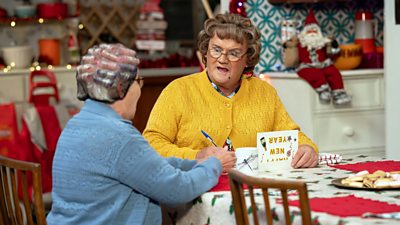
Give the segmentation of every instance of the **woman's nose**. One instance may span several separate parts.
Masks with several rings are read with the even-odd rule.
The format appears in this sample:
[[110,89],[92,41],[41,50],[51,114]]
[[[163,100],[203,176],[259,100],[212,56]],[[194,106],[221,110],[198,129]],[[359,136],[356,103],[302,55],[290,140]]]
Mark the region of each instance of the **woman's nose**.
[[220,54],[222,55],[218,58],[218,62],[224,63],[229,61],[227,55],[228,54]]

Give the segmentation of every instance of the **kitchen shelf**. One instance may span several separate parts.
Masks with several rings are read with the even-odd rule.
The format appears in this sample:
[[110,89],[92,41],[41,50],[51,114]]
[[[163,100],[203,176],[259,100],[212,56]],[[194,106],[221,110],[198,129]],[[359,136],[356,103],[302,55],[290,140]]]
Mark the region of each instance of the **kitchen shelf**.
[[0,18],[0,24],[9,25],[13,22],[14,22],[17,24],[26,24],[30,25],[35,24],[54,23],[59,23],[71,18],[75,18],[78,16],[67,16],[69,17],[61,18],[57,18],[45,19],[37,17],[22,18],[14,17]]

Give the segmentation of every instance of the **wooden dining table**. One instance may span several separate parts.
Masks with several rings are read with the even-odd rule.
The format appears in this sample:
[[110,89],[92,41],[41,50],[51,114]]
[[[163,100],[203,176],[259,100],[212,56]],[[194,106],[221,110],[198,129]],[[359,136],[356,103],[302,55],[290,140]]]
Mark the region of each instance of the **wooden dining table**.
[[[371,210],[378,210],[378,212],[395,212],[400,213],[400,189],[382,190],[373,190],[341,188],[333,185],[332,180],[339,178],[343,178],[355,173],[365,167],[372,169],[371,164],[363,164],[364,163],[379,163],[378,165],[394,165],[400,167],[400,162],[378,157],[371,157],[363,155],[346,156],[339,164],[326,165],[320,165],[316,168],[298,169],[294,169],[278,171],[259,172],[254,176],[278,179],[290,179],[306,181],[307,185],[311,208],[311,216],[314,225],[391,225],[400,224],[400,220],[393,219],[371,218],[366,218],[361,215]],[[220,177],[220,182],[216,187],[187,204],[173,207],[163,207],[163,224],[202,225],[215,225],[236,224],[228,180],[226,175]],[[285,224],[283,209],[279,190],[269,190],[271,209],[274,219],[274,224]],[[297,192],[289,193],[289,200],[293,200],[290,207],[292,224],[301,224],[301,217],[299,213],[299,209],[296,205]],[[265,217],[265,210],[262,198],[261,191],[256,192],[257,211],[261,216],[260,224],[266,224]],[[249,203],[248,214],[253,213]],[[353,172],[351,169],[353,164],[360,164],[362,165],[354,166]],[[345,165],[349,168],[343,169],[338,166]]]

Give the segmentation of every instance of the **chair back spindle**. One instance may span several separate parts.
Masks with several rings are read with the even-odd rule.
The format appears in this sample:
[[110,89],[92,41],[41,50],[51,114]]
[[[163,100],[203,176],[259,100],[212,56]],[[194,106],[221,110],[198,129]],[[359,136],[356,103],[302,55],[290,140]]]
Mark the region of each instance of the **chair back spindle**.
[[253,220],[253,224],[259,225],[259,220],[258,216],[254,190],[259,188],[262,192],[263,200],[265,207],[265,216],[268,225],[273,225],[273,216],[271,210],[271,205],[269,200],[268,191],[271,189],[276,189],[280,190],[282,201],[283,209],[285,216],[285,224],[288,225],[292,224],[289,208],[288,190],[295,190],[298,192],[302,221],[302,225],[311,225],[311,215],[307,187],[306,182],[290,180],[281,180],[264,178],[260,178],[248,176],[236,170],[232,170],[228,173],[234,209],[236,222],[237,225],[249,225],[249,219],[245,196],[244,186],[246,186],[248,189]]
[[[40,164],[34,163],[11,159],[0,155],[0,224],[21,225],[25,224],[32,225],[46,225],[45,215],[45,211],[42,196],[42,185]],[[28,182],[31,180],[33,184],[33,190],[28,190]],[[36,220],[33,219],[34,213]],[[30,200],[30,196],[32,196],[32,200]]]

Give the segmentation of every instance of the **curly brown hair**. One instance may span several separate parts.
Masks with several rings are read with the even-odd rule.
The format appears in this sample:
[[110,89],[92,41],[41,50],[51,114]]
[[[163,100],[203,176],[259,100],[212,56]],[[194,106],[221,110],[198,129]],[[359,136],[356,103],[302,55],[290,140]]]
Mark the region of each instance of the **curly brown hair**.
[[202,56],[202,60],[205,65],[207,62],[206,56],[210,40],[215,34],[221,39],[230,39],[235,41],[238,43],[243,44],[247,43],[248,47],[247,53],[247,66],[244,70],[244,72],[252,72],[255,66],[259,62],[261,48],[260,39],[261,36],[259,30],[252,24],[251,20],[240,15],[236,14],[219,14],[214,18],[207,19],[204,23],[204,29],[199,32],[198,37],[197,45],[200,52]]

